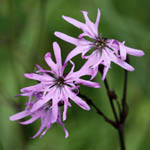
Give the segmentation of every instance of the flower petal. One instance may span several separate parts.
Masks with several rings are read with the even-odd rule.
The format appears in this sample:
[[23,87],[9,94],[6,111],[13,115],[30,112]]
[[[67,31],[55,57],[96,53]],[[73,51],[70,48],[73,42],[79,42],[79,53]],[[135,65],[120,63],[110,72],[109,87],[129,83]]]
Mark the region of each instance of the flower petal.
[[129,71],[134,71],[134,68],[130,65],[124,61],[118,58],[112,53],[108,53],[110,58],[111,58],[111,62],[112,61],[120,66],[125,69]]
[[85,110],[90,110],[90,106],[89,108],[88,104],[75,94],[74,94],[66,85],[65,90],[68,95],[72,100],[73,101],[80,107]]
[[91,80],[96,76],[98,72],[98,68],[99,62],[101,59],[100,53],[99,50],[95,50],[91,55],[89,55],[88,59],[85,63],[80,70],[84,69],[86,74],[89,75],[91,75]]
[[70,36],[60,32],[56,32],[54,33],[55,35],[56,36],[61,39],[65,41],[74,45],[78,45],[79,44],[79,40]]
[[51,125],[49,126],[41,133],[40,138],[42,138],[51,127]]
[[37,73],[48,73],[52,71],[48,70],[44,70],[40,65],[36,64],[36,66],[38,70],[38,71],[35,72]]
[[54,52],[57,64],[58,68],[59,76],[62,76],[63,72],[62,63],[61,54],[61,50],[57,42],[54,42],[53,45]]
[[52,105],[52,113],[51,122],[54,123],[55,123],[58,117],[58,103],[54,104],[56,105]]
[[[42,131],[41,137],[40,135],[40,139],[47,131],[51,126],[52,122],[51,124],[51,109],[47,110],[49,111],[45,111],[41,112],[41,126],[37,133],[31,138],[35,138],[35,137],[39,136],[39,135]],[[45,130],[43,129],[46,128]]]
[[41,83],[39,84],[35,84],[37,85],[30,86],[23,88],[20,90],[22,93],[31,92],[37,91],[42,89],[43,87]]
[[55,94],[56,90],[57,90],[55,86],[52,88],[51,89],[48,94],[44,97],[42,98],[34,104],[31,110],[31,112],[35,112],[37,110],[45,104],[52,99]]
[[70,60],[70,62],[72,65],[72,67],[70,71],[66,76],[65,78],[66,82],[69,78],[71,78],[74,73],[72,72],[74,72],[75,64],[74,62]]
[[88,33],[88,36],[94,39],[96,39],[97,36],[98,38],[98,32],[96,27],[94,23],[92,22],[91,21],[88,16],[88,12],[86,11],[82,11],[82,12],[84,16],[84,20],[85,18],[86,24],[85,23],[84,28],[82,28],[83,32]]
[[106,66],[104,66],[102,78],[103,82],[105,80],[107,73],[110,67],[110,65]]
[[67,130],[64,125],[64,124],[61,120],[61,115],[60,110],[59,108],[58,114],[58,118],[57,123],[58,123],[64,128],[65,134],[65,138],[68,138],[69,134]]
[[34,73],[27,73],[23,75],[26,77],[26,78],[40,81],[51,81],[54,79],[48,75],[44,74],[45,75],[41,75]]
[[74,57],[79,54],[83,52],[84,48],[84,46],[79,46],[77,47],[71,51],[68,55],[65,60],[65,64]]
[[126,60],[126,58],[127,54],[126,49],[124,45],[125,42],[121,43],[120,43],[119,47],[120,45],[120,55],[122,60]]
[[81,79],[79,79],[76,81],[79,85],[80,84],[91,87],[96,88],[100,88],[100,84],[96,82],[89,81]]
[[11,116],[9,119],[12,121],[19,120],[31,114],[29,111],[25,110],[26,111],[23,111]]
[[63,117],[63,121],[67,120],[66,119],[67,110],[69,105],[68,97],[65,92],[64,87],[62,90],[62,94],[63,98],[62,98],[64,102],[64,106]]
[[68,106],[68,102],[67,101],[69,100],[65,99],[64,102],[64,106],[63,117],[63,121],[67,120],[66,119],[66,117]]
[[130,48],[124,45],[125,49],[126,47],[127,54],[129,54],[135,56],[144,56],[144,52],[142,50],[138,50],[133,48]]
[[62,16],[64,20],[75,26],[80,29],[82,29],[84,27],[84,23],[81,22],[76,20],[77,19],[70,18],[72,17]]
[[62,88],[61,90],[58,86],[55,92],[55,95],[53,95],[52,100],[52,107],[51,105],[52,112],[52,116],[51,121],[52,123],[56,122],[56,121],[58,117],[58,110],[59,112],[58,104],[60,100],[61,102],[62,98]]
[[39,130],[37,132],[32,138],[35,138],[40,135],[40,134],[43,130],[45,127],[44,125],[41,125]]
[[31,124],[32,123],[40,117],[40,115],[36,115],[34,116],[30,119],[22,122],[19,123],[23,125]]
[[47,54],[46,52],[45,59],[45,60],[48,65],[51,69],[52,71],[58,75],[57,69],[58,69],[56,64],[54,62],[51,57],[51,53],[49,51]]
[[96,20],[95,25],[98,31],[98,26],[100,21],[100,17],[101,15],[99,7],[98,9],[97,16]]

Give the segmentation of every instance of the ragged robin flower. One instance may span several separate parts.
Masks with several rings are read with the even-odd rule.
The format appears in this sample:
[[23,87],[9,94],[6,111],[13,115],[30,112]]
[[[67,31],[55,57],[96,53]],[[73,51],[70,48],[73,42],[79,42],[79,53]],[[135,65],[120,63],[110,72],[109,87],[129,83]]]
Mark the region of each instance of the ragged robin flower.
[[[79,54],[82,54],[82,58],[88,59],[87,60],[87,65],[93,70],[93,74],[92,78],[94,78],[98,71],[99,65],[103,65],[104,67],[103,73],[102,80],[104,80],[108,71],[111,66],[111,62],[113,62],[116,64],[129,71],[133,71],[134,69],[133,67],[126,62],[127,54],[135,56],[143,56],[144,52],[143,51],[132,48],[125,46],[125,42],[121,42],[117,40],[113,39],[104,38],[98,34],[98,27],[100,19],[101,13],[100,15],[100,11],[98,8],[97,19],[96,17],[96,22],[94,23],[89,19],[87,11],[82,11],[85,20],[85,24],[75,19],[65,16],[62,18],[76,27],[82,30],[82,33],[77,37],[79,38],[74,38],[63,33],[59,32],[55,32],[55,35],[63,40],[68,42],[76,46],[69,54],[66,59],[66,62],[73,58],[74,57]],[[88,52],[92,49],[94,49],[94,50],[91,54],[86,56],[87,52]],[[87,37],[91,40],[88,40],[84,37]]]
[[19,120],[28,116],[32,116],[30,117],[32,118],[24,122],[21,122],[21,124],[28,124],[32,123],[39,118],[41,119],[41,126],[39,130],[35,136],[34,137],[38,136],[39,134],[44,135],[49,128],[50,128],[53,123],[57,123],[61,125],[64,129],[66,134],[66,138],[68,137],[68,133],[64,126],[64,125],[61,121],[61,114],[60,107],[64,105],[63,116],[63,120],[66,120],[66,115],[68,107],[71,107],[70,99],[75,102],[78,106],[85,110],[90,110],[90,108],[87,103],[80,98],[77,94],[78,89],[80,84],[91,87],[95,88],[99,88],[100,87],[99,83],[94,82],[82,79],[81,78],[82,76],[89,75],[91,74],[89,70],[85,67],[88,65],[83,65],[83,67],[79,70],[75,72],[74,70],[75,66],[75,65],[71,60],[70,62],[72,63],[72,67],[69,73],[64,75],[64,71],[67,65],[68,64],[62,65],[61,52],[59,45],[55,42],[54,41],[53,46],[54,52],[56,60],[56,63],[52,60],[51,55],[49,52],[45,55],[45,60],[48,65],[51,69],[52,70],[45,70],[37,64],[38,71],[35,72],[37,73],[27,73],[23,75],[27,78],[35,80],[39,82],[38,84],[21,89],[21,94],[17,95],[20,96],[28,96],[29,98],[28,103],[27,101],[25,110],[10,117],[10,120]]

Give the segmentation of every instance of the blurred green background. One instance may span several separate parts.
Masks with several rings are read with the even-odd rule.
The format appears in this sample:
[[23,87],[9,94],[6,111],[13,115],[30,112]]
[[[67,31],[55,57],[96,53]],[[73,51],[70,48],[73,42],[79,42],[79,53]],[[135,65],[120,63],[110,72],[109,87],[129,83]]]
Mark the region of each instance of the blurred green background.
[[[87,10],[91,19],[95,21],[97,13],[97,8],[101,8],[101,18],[99,31],[104,37],[113,38],[123,41],[125,40],[128,46],[144,50],[146,56],[139,58],[131,56],[130,63],[136,68],[134,72],[129,73],[128,90],[129,115],[127,119],[125,130],[125,137],[127,150],[146,150],[150,149],[150,78],[150,50],[150,0],[128,0],[124,1],[118,0],[0,0],[0,86],[0,117],[1,121],[0,126],[0,150],[101,150],[119,150],[119,144],[118,135],[114,128],[107,124],[101,117],[97,115],[93,109],[87,112],[79,108],[75,105],[68,110],[68,117],[65,125],[68,130],[70,135],[68,139],[64,139],[64,132],[61,126],[55,124],[42,139],[38,138],[34,139],[29,138],[35,134],[40,126],[40,121],[31,125],[25,126],[21,125],[17,122],[13,122],[9,121],[9,116],[23,109],[27,98],[14,98],[15,95],[20,93],[19,89],[36,83],[24,78],[23,74],[27,72],[33,72],[35,69],[35,64],[39,64],[44,67],[47,67],[43,58],[46,52],[52,52],[52,41],[58,41],[62,49],[63,60],[67,54],[73,47],[72,45],[60,40],[52,34],[56,31],[60,31],[75,37],[81,32],[79,30],[66,22],[60,17],[63,15],[70,16],[82,21],[84,20],[80,10]],[[81,87],[81,92],[88,96],[100,107],[102,111],[113,118],[104,86],[101,80],[102,89],[94,89],[86,87]],[[108,73],[108,78],[111,88],[117,91],[118,99],[121,99],[123,83],[123,69],[113,64]],[[74,60],[78,69],[82,63],[79,54]],[[98,75],[94,81],[99,81],[101,77]]]

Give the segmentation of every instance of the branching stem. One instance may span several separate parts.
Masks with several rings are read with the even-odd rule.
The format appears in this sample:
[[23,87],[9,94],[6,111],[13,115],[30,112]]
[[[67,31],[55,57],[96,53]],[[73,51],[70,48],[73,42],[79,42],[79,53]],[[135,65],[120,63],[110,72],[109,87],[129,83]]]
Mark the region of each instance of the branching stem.
[[116,124],[114,121],[109,119],[99,108],[95,105],[93,101],[86,96],[80,93],[77,95],[79,96],[85,100],[88,104],[92,106],[101,117],[103,117],[103,119],[114,127],[116,128],[117,125]]
[[[109,100],[110,105],[112,110],[113,116],[114,114],[116,128],[118,132],[119,136],[119,138],[121,150],[125,150],[125,145],[124,134],[124,130],[125,122],[128,112],[128,108],[126,100],[127,94],[127,85],[128,75],[128,71],[125,70],[124,73],[124,80],[123,95],[121,103],[121,106],[120,104],[118,100],[117,101],[117,96],[115,92],[115,91],[110,90],[110,89],[107,79],[104,80],[104,84],[106,89]],[[114,102],[116,102],[119,110],[119,112],[121,114],[117,115],[116,107],[115,109]],[[99,66],[99,71],[100,71],[102,75],[103,73],[104,66]],[[129,62],[129,58],[127,58],[127,62]]]

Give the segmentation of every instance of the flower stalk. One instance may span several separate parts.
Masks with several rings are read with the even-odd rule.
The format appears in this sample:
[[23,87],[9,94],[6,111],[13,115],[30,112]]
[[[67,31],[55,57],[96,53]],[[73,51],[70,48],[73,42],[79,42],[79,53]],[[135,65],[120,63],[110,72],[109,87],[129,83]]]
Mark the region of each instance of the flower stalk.
[[79,96],[85,100],[89,105],[93,107],[96,111],[106,122],[110,124],[114,127],[116,128],[117,126],[116,122],[115,122],[107,117],[94,103],[91,99],[84,95],[80,93],[77,95]]
[[[104,83],[107,93],[111,107],[115,120],[116,126],[117,124],[116,129],[118,130],[119,138],[120,142],[121,150],[125,150],[125,145],[124,134],[124,130],[125,122],[128,112],[128,106],[126,101],[127,93],[127,84],[128,76],[128,72],[126,69],[124,72],[124,80],[123,95],[121,103],[122,106],[120,106],[120,104],[117,99],[117,95],[116,96],[115,92],[110,90],[108,82],[106,78],[105,77]],[[115,106],[114,108],[114,99],[116,99],[115,101],[116,101],[119,111],[120,115],[119,116],[119,120],[118,117],[117,112]],[[103,73],[103,69],[104,69],[102,65],[100,67],[99,65],[99,70],[102,75]],[[129,58],[128,56],[126,62],[129,63]]]

